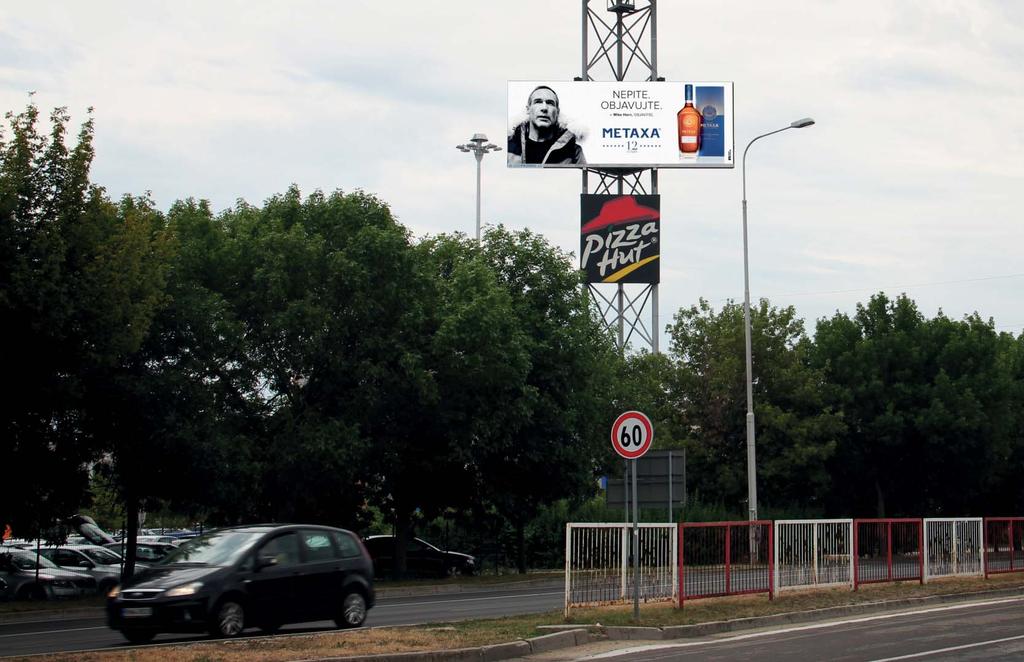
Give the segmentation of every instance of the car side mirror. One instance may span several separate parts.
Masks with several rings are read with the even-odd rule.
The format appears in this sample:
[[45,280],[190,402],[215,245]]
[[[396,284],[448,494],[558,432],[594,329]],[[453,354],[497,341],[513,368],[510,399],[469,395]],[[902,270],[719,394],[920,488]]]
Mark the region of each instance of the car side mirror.
[[269,567],[272,567],[278,565],[278,561],[276,557],[267,555],[262,555],[257,558],[256,566],[256,570],[259,571]]

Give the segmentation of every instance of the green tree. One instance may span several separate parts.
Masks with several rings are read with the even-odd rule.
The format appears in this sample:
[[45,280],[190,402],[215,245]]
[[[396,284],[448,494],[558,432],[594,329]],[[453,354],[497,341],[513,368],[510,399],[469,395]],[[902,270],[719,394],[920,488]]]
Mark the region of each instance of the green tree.
[[813,362],[824,371],[831,386],[831,398],[842,411],[849,427],[833,463],[835,509],[842,507],[874,512],[879,516],[901,514],[918,516],[987,511],[1001,502],[992,487],[1007,484],[994,480],[1012,457],[1016,418],[1014,409],[1013,338],[995,332],[992,321],[984,322],[976,314],[956,322],[940,314],[927,320],[905,294],[893,300],[879,292],[851,318],[843,313],[818,321]]
[[511,298],[512,313],[522,332],[528,365],[524,388],[512,406],[513,416],[489,445],[481,448],[476,460],[482,498],[508,520],[516,530],[519,570],[525,573],[525,532],[527,524],[543,506],[564,498],[579,500],[590,496],[608,456],[607,430],[613,420],[613,397],[621,359],[603,323],[591,307],[570,257],[553,247],[541,237],[528,231],[512,232],[500,226],[485,233],[483,253]]
[[0,405],[0,433],[5,438],[7,467],[0,495],[0,517],[28,536],[57,519],[69,516],[87,500],[88,468],[106,449],[106,440],[89,421],[97,417],[89,403],[102,374],[121,364],[141,346],[160,303],[160,279],[151,279],[153,267],[160,259],[144,220],[109,202],[101,189],[88,183],[92,157],[93,123],[91,117],[82,125],[73,148],[66,147],[68,112],[60,108],[51,113],[49,136],[38,133],[39,111],[31,104],[22,114],[7,114],[11,137],[0,136],[0,312],[6,335],[5,369],[17,379],[17,388]]
[[[818,511],[831,482],[826,465],[844,428],[841,418],[822,398],[823,375],[809,366],[809,344],[793,308],[774,308],[763,298],[751,311],[758,492],[761,514],[771,507]],[[743,306],[730,302],[717,312],[703,299],[698,304],[677,313],[669,330],[675,369],[670,391],[675,429],[688,448],[688,471],[694,491],[704,500],[738,503],[746,502],[745,363]]]

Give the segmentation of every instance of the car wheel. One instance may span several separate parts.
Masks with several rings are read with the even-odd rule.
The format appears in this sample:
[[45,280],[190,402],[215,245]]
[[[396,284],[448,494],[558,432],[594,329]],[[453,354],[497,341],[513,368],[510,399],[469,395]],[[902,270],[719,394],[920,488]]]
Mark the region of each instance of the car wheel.
[[234,599],[229,598],[219,603],[214,612],[210,627],[211,634],[216,637],[233,637],[239,635],[245,627],[245,611],[241,603]]
[[356,590],[345,595],[342,604],[340,616],[334,620],[339,627],[344,628],[353,628],[361,626],[365,621],[367,613],[366,601],[363,595]]
[[150,630],[122,630],[122,634],[130,643],[138,645],[146,644],[153,640],[157,632]]

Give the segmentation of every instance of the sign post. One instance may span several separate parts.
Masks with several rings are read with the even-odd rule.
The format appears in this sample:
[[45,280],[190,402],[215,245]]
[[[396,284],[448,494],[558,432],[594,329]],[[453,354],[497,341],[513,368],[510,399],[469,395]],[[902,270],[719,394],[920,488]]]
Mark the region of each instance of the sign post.
[[636,460],[650,449],[653,439],[653,427],[649,417],[638,411],[626,411],[615,420],[611,432],[611,440],[613,448],[619,455],[631,461],[632,475],[633,515],[632,555],[633,559],[633,586],[634,620],[639,621],[639,555],[637,469]]

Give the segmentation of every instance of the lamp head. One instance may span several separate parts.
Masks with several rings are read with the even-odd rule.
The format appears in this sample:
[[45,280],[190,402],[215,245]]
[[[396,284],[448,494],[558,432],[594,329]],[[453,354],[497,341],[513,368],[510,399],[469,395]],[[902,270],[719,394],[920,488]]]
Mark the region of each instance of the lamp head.
[[477,143],[479,144],[486,143],[488,139],[486,135],[481,133],[475,133],[471,139],[471,142]]
[[811,118],[807,117],[793,121],[790,125],[791,128],[803,128],[815,124],[815,121]]

